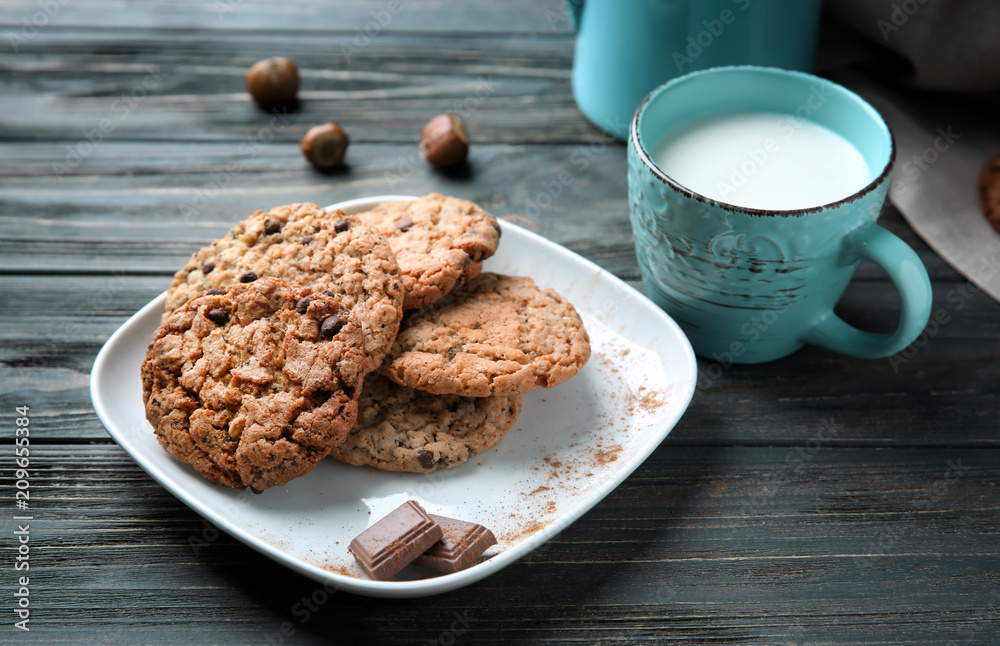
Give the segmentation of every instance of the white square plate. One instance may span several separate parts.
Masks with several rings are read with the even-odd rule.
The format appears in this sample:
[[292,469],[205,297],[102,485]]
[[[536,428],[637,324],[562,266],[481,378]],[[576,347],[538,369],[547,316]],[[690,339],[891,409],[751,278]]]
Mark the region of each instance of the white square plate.
[[[499,445],[457,468],[426,474],[389,473],[324,460],[308,475],[258,495],[213,485],[162,450],[144,416],[139,369],[164,307],[164,293],[145,306],[112,335],[96,358],[91,377],[91,394],[95,410],[113,438],[160,484],[212,523],[262,553],[334,589],[381,597],[417,597],[445,592],[478,581],[529,553],[588,511],[634,471],[670,432],[689,404],[696,385],[696,362],[689,342],[674,321],[640,293],[591,262],[531,232],[501,220],[502,240],[496,255],[485,263],[484,271],[531,276],[541,288],[553,288],[568,299],[582,315],[592,342],[592,359],[574,379],[552,389],[537,389],[525,396],[523,410],[514,428]],[[428,512],[484,524],[499,540],[475,566],[444,576],[410,565],[396,581],[378,582],[364,576],[346,549],[351,539],[404,501],[417,500]],[[405,196],[379,196],[330,206],[355,214],[387,200],[413,199]]]

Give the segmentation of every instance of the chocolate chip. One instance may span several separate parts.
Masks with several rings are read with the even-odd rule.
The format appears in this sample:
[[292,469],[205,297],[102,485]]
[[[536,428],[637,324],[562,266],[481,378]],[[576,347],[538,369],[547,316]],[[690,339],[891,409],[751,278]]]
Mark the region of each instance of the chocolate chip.
[[269,235],[279,233],[282,227],[282,223],[275,219],[269,219],[265,221],[264,230],[265,234]]
[[248,271],[240,275],[239,280],[240,283],[250,283],[256,281],[258,278],[257,274],[252,271]]
[[331,340],[345,325],[345,321],[339,313],[328,317],[321,322],[320,330],[324,337]]
[[202,267],[202,274],[209,274],[215,269],[216,265],[214,262],[205,262]]
[[249,487],[253,494],[259,495],[263,493],[263,491],[256,488],[251,485],[250,487]]
[[502,236],[502,229],[498,222],[494,220],[495,221],[491,221],[491,225],[495,230],[497,232],[498,236]]
[[214,287],[205,291],[205,295],[220,295],[225,294],[225,291],[220,288]]
[[217,325],[224,325],[228,320],[228,315],[226,311],[220,308],[214,308],[207,311],[205,315],[208,319]]
[[409,218],[402,218],[396,222],[395,226],[402,232],[406,232],[413,226],[414,222]]
[[429,469],[434,466],[434,461],[433,456],[430,452],[426,451],[420,451],[417,455],[418,461],[423,468]]
[[307,312],[309,304],[312,302],[310,298],[304,297],[297,302],[295,310],[300,314],[304,314]]
[[321,293],[323,294],[332,297],[336,297],[336,293],[335,295],[331,290],[325,290]]
[[335,232],[339,233],[348,230],[350,222],[346,217],[340,217],[335,220],[333,224]]
[[311,234],[305,234],[301,239],[301,243],[304,244],[309,244],[313,239],[315,237]]

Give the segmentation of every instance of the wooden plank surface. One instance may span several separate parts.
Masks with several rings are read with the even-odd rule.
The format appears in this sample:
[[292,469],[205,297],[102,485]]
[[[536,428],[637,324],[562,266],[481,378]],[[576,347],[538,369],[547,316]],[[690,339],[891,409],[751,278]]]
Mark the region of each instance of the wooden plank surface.
[[[793,448],[663,447],[607,499],[539,551],[470,588],[427,599],[375,600],[344,593],[325,594],[319,585],[265,559],[205,523],[150,480],[117,447],[51,445],[33,454],[38,466],[34,486],[40,500],[32,543],[38,557],[36,604],[45,612],[38,629],[48,643],[78,643],[82,634],[109,643],[168,643],[155,636],[168,635],[172,644],[258,643],[287,621],[296,631],[287,643],[429,643],[448,630],[457,613],[469,624],[459,643],[661,643],[665,636],[688,643],[988,643],[998,604],[991,591],[998,551],[994,525],[1000,506],[995,489],[1000,467],[987,450],[824,448],[802,463],[790,460]],[[892,639],[872,640],[874,627]]]
[[[499,217],[509,217],[591,259],[627,280],[638,281],[628,215],[624,144],[602,138],[576,144],[474,145],[469,173],[450,176],[430,169],[420,158],[415,140],[404,145],[354,143],[348,153],[348,167],[334,174],[316,173],[303,159],[296,143],[308,126],[297,124],[295,142],[274,142],[260,145],[157,142],[103,142],[76,166],[60,176],[53,173],[53,164],[65,164],[66,144],[0,143],[0,232],[0,272],[173,273],[196,250],[257,209],[295,201],[311,201],[321,205],[378,194],[422,194],[433,190],[477,201]],[[962,279],[921,241],[890,206],[880,222],[916,249],[934,281],[962,284]],[[857,278],[882,280],[881,270],[864,262],[859,267]]]
[[[174,0],[167,2],[152,0],[90,0],[78,2],[55,0],[55,6],[45,6],[32,0],[6,0],[0,8],[0,23],[20,27],[26,18],[30,23],[44,24],[43,29],[70,27],[83,37],[89,29],[110,26],[129,29],[156,28],[171,31],[197,29],[215,32],[253,30],[265,35],[276,30],[302,34],[342,31],[354,35],[356,27],[363,31],[373,19],[380,23],[383,32],[403,31],[444,32],[453,37],[467,33],[510,32],[528,34],[540,31],[569,31],[567,12],[558,0],[469,0],[459,3],[435,0],[298,0],[293,3],[278,3],[265,0]],[[392,20],[385,19],[383,11],[391,13]],[[35,18],[40,10],[47,15]]]
[[[730,367],[724,361],[699,359],[700,383],[691,407],[665,443],[609,497],[540,550],[470,588],[423,600],[376,600],[327,591],[215,530],[150,479],[108,436],[89,403],[89,372],[98,349],[120,324],[161,291],[187,256],[253,210],[304,199],[322,204],[375,194],[440,192],[462,196],[572,249],[641,289],[628,220],[624,148],[587,123],[573,104],[570,79],[574,39],[560,1],[407,0],[362,48],[357,35],[392,5],[384,0],[171,2],[92,0],[11,0],[0,8],[0,221],[0,422],[9,429],[14,405],[32,406],[33,568],[33,631],[0,630],[0,643],[77,644],[637,644],[995,644],[1000,630],[1000,424],[1000,305],[977,292],[924,245],[890,207],[881,222],[917,250],[933,280],[936,323],[912,348],[884,361],[859,361],[810,347],[774,364]],[[243,91],[245,69],[254,61],[277,53],[295,57],[303,71],[303,101],[298,110],[278,117],[256,110]],[[465,115],[474,139],[470,168],[457,173],[433,172],[418,158],[415,139],[427,118],[448,109]],[[872,329],[887,329],[898,312],[898,297],[879,269],[863,263],[837,310],[847,320]],[[353,139],[346,170],[321,175],[304,164],[296,144],[309,125],[332,119],[344,124]],[[0,514],[0,556],[12,563],[14,522],[9,509]],[[25,27],[46,5],[56,7],[32,36]],[[4,460],[0,472],[6,492],[13,491],[13,462]]]
[[[837,429],[828,441],[834,445],[910,446],[915,444],[949,446],[999,446],[1000,434],[983,432],[1000,403],[997,355],[983,352],[983,343],[1000,336],[996,304],[980,295],[959,310],[946,309],[947,296],[954,288],[952,282],[937,286],[935,299],[951,317],[929,344],[913,348],[913,355],[865,363],[811,347],[777,363],[734,368],[701,359],[698,396],[668,442],[675,443],[803,443],[822,431],[824,421]],[[34,401],[35,424],[48,442],[69,439],[108,440],[107,434],[89,405],[89,371],[97,352],[110,334],[130,316],[169,285],[169,276],[110,275],[78,276],[9,276],[0,285],[0,302],[11,304],[0,313],[0,370],[6,388],[0,395],[0,412],[33,397],[38,390],[46,392],[46,400]],[[890,285],[869,280],[844,304],[860,323],[874,325],[893,292]]]
[[[356,141],[414,141],[427,119],[443,111],[464,112],[475,141],[528,143],[593,139],[600,137],[573,106],[569,83],[573,40],[570,34],[539,34],[529,38],[459,33],[444,39],[411,34],[384,33],[354,55],[340,54],[341,47],[352,47],[352,36],[332,34],[305,36],[288,30],[268,35],[232,31],[209,37],[202,31],[95,30],[82,39],[55,28],[41,31],[14,55],[0,61],[0,107],[7,109],[0,130],[3,139],[72,140],[97,128],[103,140],[242,141],[270,122],[266,114],[255,108],[245,91],[246,69],[258,59],[281,54],[296,59],[302,80],[300,109],[287,118],[338,120]],[[298,141],[302,134],[290,128],[275,128],[274,141]],[[45,92],[37,92],[39,78],[45,78]],[[445,59],[453,62],[443,67],[433,62]]]

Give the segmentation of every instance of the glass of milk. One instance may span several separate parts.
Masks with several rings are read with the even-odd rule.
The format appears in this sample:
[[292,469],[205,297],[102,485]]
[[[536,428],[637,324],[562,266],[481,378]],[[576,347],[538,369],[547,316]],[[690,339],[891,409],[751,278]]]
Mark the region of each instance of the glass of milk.
[[[882,117],[862,99],[841,86],[812,75],[773,68],[742,66],[713,68],[677,78],[654,90],[641,104],[631,124],[628,150],[630,214],[638,260],[647,293],[683,327],[697,353],[725,364],[770,361],[787,355],[808,343],[862,358],[884,357],[902,350],[916,339],[928,320],[931,304],[930,282],[917,254],[898,238],[875,223],[887,193],[895,152],[892,136]],[[902,312],[896,332],[881,334],[856,329],[839,318],[833,310],[860,259],[873,260],[886,271],[901,294]]]

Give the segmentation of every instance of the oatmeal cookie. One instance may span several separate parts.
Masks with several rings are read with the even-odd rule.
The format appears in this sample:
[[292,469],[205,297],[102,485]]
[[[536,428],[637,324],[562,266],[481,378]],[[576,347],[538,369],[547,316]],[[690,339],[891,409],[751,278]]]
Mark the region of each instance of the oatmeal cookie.
[[408,313],[394,345],[380,371],[396,383],[432,393],[479,397],[528,392],[537,386],[550,387],[563,382],[579,372],[590,356],[589,338],[581,319],[571,304],[551,289],[541,291],[530,278],[484,273],[444,299],[419,310]]
[[239,489],[249,486],[259,490],[281,485],[310,471],[334,446],[343,442],[356,419],[358,398],[367,370],[362,324],[337,298],[311,287],[293,288],[277,278],[262,278],[254,282],[206,290],[172,313],[155,333],[141,369],[145,413],[164,449],[196,469],[211,482]]
[[215,287],[250,282],[265,276],[277,277],[294,286],[312,286],[331,291],[364,329],[369,371],[375,369],[388,351],[398,330],[403,308],[403,288],[396,259],[385,238],[372,228],[340,212],[330,213],[309,202],[278,207],[268,212],[258,211],[236,226],[223,238],[198,251],[175,276],[167,295],[165,318],[199,292]]
[[384,203],[369,211],[356,214],[362,222],[373,227],[386,237],[399,263],[405,292],[404,310],[419,308],[438,300],[454,288],[478,276],[482,268],[482,261],[494,254],[500,239],[500,226],[492,216],[472,202],[438,194],[430,194],[415,200]]
[[472,457],[495,446],[512,427],[521,409],[523,395],[517,394],[486,397],[463,397],[455,395],[435,395],[398,385],[374,372],[366,380],[359,404],[358,420],[345,442],[332,450],[329,457],[354,465],[375,467],[382,470],[426,473],[463,464]]

